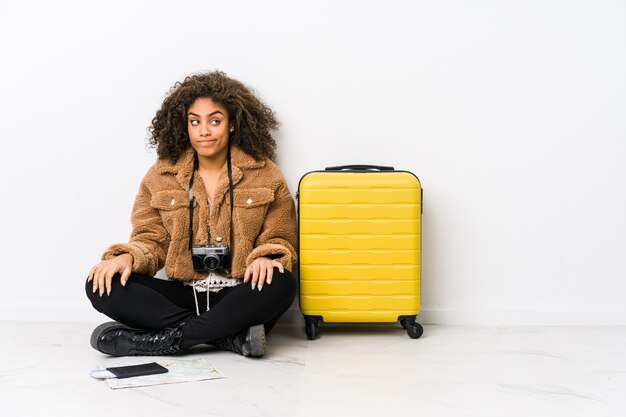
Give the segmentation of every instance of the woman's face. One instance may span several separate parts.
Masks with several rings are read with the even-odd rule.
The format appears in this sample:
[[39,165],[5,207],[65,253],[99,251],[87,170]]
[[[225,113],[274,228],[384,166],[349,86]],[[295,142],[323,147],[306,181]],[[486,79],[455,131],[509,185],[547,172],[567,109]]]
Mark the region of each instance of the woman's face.
[[211,159],[218,159],[225,158],[227,150],[230,129],[227,109],[216,103],[211,98],[198,98],[190,107],[187,114],[187,122],[189,138],[192,146],[200,157]]

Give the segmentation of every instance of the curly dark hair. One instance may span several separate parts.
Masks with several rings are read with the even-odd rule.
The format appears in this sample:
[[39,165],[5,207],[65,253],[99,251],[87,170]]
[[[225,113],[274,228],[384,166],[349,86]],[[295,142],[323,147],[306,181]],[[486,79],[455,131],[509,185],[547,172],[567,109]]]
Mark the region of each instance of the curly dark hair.
[[167,95],[152,121],[149,130],[149,146],[156,148],[159,158],[168,159],[174,164],[185,150],[190,147],[187,124],[187,111],[197,98],[209,98],[221,105],[228,111],[229,121],[235,129],[230,135],[231,142],[257,160],[265,158],[275,159],[276,143],[270,133],[281,125],[274,112],[255,95],[253,91],[242,83],[227,76],[224,72],[215,71],[187,76],[182,82],[176,82]]

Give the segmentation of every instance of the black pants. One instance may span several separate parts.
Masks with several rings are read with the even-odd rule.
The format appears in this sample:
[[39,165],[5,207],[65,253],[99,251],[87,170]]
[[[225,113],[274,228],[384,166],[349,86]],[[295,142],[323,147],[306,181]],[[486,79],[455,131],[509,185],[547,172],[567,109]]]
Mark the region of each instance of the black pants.
[[289,309],[296,295],[296,282],[292,274],[287,270],[282,274],[274,267],[272,283],[264,285],[262,291],[252,290],[249,283],[223,289],[217,293],[210,292],[210,310],[206,311],[206,293],[198,293],[197,298],[200,315],[196,315],[196,305],[193,288],[176,281],[168,281],[134,273],[129,278],[124,288],[120,282],[121,275],[117,274],[113,277],[111,295],[92,293],[93,283],[86,282],[86,293],[94,308],[114,320],[134,328],[159,330],[185,323],[181,345],[182,349],[223,337],[233,335],[253,325],[264,324],[266,334],[270,331],[282,315]]

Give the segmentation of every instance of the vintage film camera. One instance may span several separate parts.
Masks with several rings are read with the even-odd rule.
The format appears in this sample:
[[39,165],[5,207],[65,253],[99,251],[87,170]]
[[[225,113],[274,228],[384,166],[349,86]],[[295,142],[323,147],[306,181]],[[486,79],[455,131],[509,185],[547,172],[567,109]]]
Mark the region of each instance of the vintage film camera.
[[192,246],[192,261],[194,270],[198,272],[204,272],[218,270],[226,270],[230,268],[230,257],[227,245],[220,243],[218,245]]

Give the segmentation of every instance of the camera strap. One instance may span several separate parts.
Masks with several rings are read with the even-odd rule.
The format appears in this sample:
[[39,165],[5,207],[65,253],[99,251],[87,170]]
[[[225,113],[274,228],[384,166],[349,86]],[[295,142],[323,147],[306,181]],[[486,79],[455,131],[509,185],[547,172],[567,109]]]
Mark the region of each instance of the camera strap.
[[[229,142],[227,152],[227,172],[229,184],[230,208],[230,223],[229,227],[230,247],[233,247],[233,218],[234,198],[232,174],[231,151],[231,147]],[[194,203],[193,188],[193,183],[195,171],[198,169],[199,163],[197,153],[194,157],[194,165],[189,184],[189,219],[190,217],[189,226],[189,250],[191,251],[193,243],[193,207]],[[210,232],[209,230],[207,245],[211,245]]]

